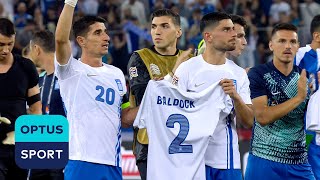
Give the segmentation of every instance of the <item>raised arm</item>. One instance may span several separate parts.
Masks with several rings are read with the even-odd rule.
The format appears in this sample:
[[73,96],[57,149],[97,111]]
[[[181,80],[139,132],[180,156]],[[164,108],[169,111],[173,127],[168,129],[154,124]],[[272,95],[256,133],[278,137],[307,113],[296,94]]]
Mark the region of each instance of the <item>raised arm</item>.
[[65,0],[65,4],[61,14],[59,18],[57,26],[55,35],[56,51],[56,58],[59,64],[63,65],[67,64],[69,59],[71,55],[71,45],[69,40],[71,29],[74,11],[77,1],[78,0]]

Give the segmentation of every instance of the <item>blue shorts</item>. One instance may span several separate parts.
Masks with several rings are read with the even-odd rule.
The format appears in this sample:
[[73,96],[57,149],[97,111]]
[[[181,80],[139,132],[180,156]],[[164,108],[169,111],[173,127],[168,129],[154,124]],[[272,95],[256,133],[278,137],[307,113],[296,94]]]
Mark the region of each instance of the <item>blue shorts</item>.
[[209,166],[206,166],[206,180],[242,180],[242,173],[240,169],[216,169]]
[[73,160],[69,160],[65,168],[64,175],[64,179],[67,180],[102,180],[100,179],[109,180],[122,180],[122,169],[119,167],[101,164],[92,163],[83,161]]
[[276,180],[280,179],[301,180],[313,180],[315,179],[310,164],[296,164],[298,165],[292,164],[286,164],[272,161],[255,156],[251,154],[249,154],[248,161],[245,174],[245,180]]
[[313,171],[314,175],[315,176],[317,180],[320,180],[320,146],[316,145],[317,144],[310,143],[308,153],[308,159]]

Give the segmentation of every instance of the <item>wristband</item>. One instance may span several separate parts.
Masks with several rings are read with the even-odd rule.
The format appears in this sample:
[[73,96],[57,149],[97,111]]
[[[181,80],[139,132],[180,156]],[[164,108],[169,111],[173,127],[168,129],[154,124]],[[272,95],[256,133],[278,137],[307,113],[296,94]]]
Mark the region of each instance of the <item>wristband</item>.
[[75,7],[77,3],[78,0],[65,0],[65,4],[67,4],[73,7]]

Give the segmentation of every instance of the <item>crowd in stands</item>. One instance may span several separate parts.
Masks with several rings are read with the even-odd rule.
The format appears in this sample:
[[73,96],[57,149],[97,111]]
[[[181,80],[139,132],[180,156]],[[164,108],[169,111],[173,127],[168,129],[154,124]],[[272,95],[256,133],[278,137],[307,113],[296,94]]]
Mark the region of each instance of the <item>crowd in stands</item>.
[[[222,11],[243,16],[249,24],[246,33],[246,37],[248,44],[244,52],[238,59],[236,63],[243,67],[249,67],[269,61],[271,53],[268,47],[268,39],[270,39],[270,31],[273,25],[280,22],[289,22],[299,27],[299,38],[301,47],[311,42],[311,38],[309,28],[312,18],[320,12],[320,0],[79,0],[76,10],[76,16],[80,17],[84,15],[97,15],[105,18],[108,22],[108,33],[111,37],[111,43],[109,49],[109,54],[103,59],[107,63],[112,64],[118,67],[126,74],[126,69],[130,54],[134,51],[152,44],[149,32],[151,26],[149,16],[154,10],[165,8],[169,8],[180,14],[183,34],[180,39],[178,45],[180,49],[196,48],[202,38],[199,29],[199,22],[203,15],[209,12],[218,11]],[[16,27],[17,34],[14,52],[21,53],[24,47],[28,46],[29,41],[33,33],[38,30],[47,29],[54,33],[58,18],[64,3],[64,0],[0,0],[0,17],[6,17],[13,21]],[[75,43],[73,43],[73,55],[78,58],[81,52]]]

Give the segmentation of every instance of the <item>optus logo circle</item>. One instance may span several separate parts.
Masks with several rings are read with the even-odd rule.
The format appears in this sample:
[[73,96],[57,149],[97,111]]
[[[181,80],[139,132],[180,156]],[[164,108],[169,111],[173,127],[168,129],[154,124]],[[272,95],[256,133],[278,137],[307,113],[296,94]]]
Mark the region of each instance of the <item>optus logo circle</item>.
[[15,126],[15,159],[16,163],[20,168],[27,169],[58,169],[64,168],[67,163],[68,159],[68,152],[69,128],[67,119],[65,117],[58,115],[24,115],[19,117],[16,121]]

